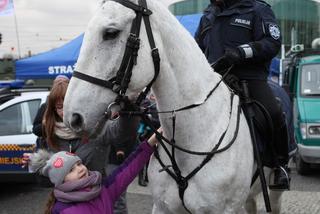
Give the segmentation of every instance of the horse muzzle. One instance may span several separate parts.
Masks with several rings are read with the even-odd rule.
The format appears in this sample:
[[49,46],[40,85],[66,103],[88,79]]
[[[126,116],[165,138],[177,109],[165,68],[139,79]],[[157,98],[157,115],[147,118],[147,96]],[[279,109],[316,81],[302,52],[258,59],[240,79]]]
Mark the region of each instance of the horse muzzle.
[[77,133],[82,131],[83,124],[84,122],[83,118],[80,114],[76,113],[73,113],[71,117],[70,123],[70,127],[76,132],[77,132]]

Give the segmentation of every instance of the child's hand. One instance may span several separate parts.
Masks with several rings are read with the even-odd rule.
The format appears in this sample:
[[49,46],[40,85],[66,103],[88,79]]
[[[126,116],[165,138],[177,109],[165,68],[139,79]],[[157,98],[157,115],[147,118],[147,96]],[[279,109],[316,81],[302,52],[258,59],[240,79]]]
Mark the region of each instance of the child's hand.
[[[151,146],[155,146],[159,143],[156,137],[156,134],[153,134],[148,140],[149,145]],[[163,131],[161,127],[157,130],[162,136]]]
[[27,167],[30,160],[30,157],[32,153],[23,153],[22,164],[22,168],[23,168]]

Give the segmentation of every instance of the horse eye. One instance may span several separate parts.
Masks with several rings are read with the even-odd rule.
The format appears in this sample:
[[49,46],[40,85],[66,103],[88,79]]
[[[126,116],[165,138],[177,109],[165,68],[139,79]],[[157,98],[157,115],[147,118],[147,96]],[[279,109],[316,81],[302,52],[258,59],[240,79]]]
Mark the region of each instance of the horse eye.
[[112,28],[108,29],[106,29],[103,33],[103,40],[110,40],[114,39],[119,35],[120,31],[120,30]]

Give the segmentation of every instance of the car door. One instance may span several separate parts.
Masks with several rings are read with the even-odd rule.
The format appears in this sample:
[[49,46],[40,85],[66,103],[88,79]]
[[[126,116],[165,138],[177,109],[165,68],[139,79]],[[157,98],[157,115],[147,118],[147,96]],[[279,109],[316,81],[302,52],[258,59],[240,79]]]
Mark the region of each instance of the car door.
[[1,110],[0,111],[0,171],[15,171],[24,171],[26,170],[21,168],[21,162],[22,154],[26,152],[31,152],[35,149],[36,143],[36,136],[32,132],[32,126],[33,120],[41,103],[41,99],[35,99],[31,100],[27,100],[12,104]]

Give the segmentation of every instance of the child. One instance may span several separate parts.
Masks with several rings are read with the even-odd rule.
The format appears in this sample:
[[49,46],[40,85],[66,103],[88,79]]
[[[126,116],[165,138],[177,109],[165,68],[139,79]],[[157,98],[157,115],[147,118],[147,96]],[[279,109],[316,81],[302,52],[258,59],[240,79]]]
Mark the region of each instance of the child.
[[63,151],[51,155],[43,150],[40,150],[31,156],[29,166],[31,170],[36,171],[48,177],[55,186],[53,192],[55,200],[51,200],[52,205],[47,207],[46,213],[59,214],[57,213],[70,214],[76,213],[79,214],[104,213],[113,214],[113,204],[121,194],[134,179],[144,165],[149,159],[154,150],[157,140],[154,134],[149,140],[140,144],[136,151],[131,154],[109,177],[102,181],[100,172],[94,171],[90,171],[81,163],[81,159],[77,156],[69,152]]

